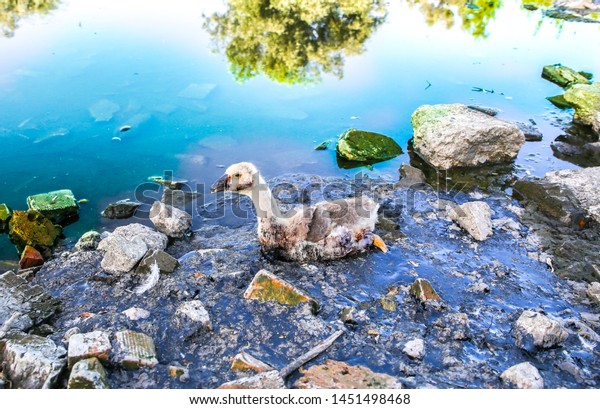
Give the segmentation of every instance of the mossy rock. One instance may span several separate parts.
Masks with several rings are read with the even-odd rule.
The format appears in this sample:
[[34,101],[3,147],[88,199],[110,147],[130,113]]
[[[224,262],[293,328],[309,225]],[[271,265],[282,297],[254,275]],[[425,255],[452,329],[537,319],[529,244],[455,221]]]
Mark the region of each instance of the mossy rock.
[[305,302],[309,303],[315,312],[318,308],[318,303],[313,299],[302,291],[296,288],[290,284],[265,270],[262,270],[257,273],[244,294],[244,298],[251,299],[256,299],[262,301],[272,301],[291,306],[295,306]]
[[7,205],[3,203],[1,204],[0,205],[0,233],[4,233],[8,231],[8,229],[9,221],[12,215],[12,209]]
[[33,210],[27,211],[14,211],[9,223],[9,234],[11,239],[21,253],[27,245],[43,251],[53,246],[56,240],[60,235],[62,231],[61,227],[53,223],[41,213]]
[[30,209],[40,212],[46,217],[55,223],[62,223],[77,216],[79,210],[79,206],[71,190],[65,189],[35,195],[27,197],[27,202]]
[[349,129],[340,136],[337,146],[337,151],[338,155],[349,161],[362,162],[377,162],[387,160],[395,157],[403,153],[401,148],[394,140],[387,136],[381,134],[353,129]]
[[417,278],[410,288],[410,292],[418,301],[424,302],[432,300],[437,301],[441,300],[441,297],[437,293],[428,280],[421,278]]
[[545,98],[554,105],[560,109],[565,109],[572,108],[572,107],[565,99],[563,94],[549,97]]
[[562,87],[567,87],[573,84],[589,84],[590,82],[589,78],[587,77],[588,73],[581,73],[560,64],[556,64],[552,65],[543,66],[542,74],[542,78],[552,82]]
[[592,126],[592,128],[596,133],[600,135],[600,82],[595,82],[591,85],[579,84],[573,85],[565,92],[564,97],[567,102],[568,103],[575,108],[574,121],[586,125]]

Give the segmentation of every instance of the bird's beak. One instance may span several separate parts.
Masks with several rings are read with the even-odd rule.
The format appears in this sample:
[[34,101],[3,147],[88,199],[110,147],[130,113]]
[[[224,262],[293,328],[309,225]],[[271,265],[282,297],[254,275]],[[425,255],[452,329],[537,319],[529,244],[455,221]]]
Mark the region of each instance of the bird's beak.
[[217,181],[215,181],[211,187],[211,193],[214,193],[227,190],[229,186],[229,176],[226,174],[222,175]]

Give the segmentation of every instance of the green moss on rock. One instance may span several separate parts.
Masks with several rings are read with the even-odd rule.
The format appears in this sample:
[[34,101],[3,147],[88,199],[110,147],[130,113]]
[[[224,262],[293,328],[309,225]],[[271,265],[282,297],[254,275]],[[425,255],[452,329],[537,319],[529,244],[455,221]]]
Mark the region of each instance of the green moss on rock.
[[46,217],[55,223],[61,223],[78,215],[79,206],[71,190],[64,189],[35,195],[27,197],[27,202],[30,209],[40,212]]
[[42,214],[34,210],[27,211],[14,211],[9,223],[9,234],[11,239],[21,253],[27,245],[42,251],[53,246],[56,240],[62,232],[62,228],[54,224]]
[[363,162],[376,162],[390,159],[402,154],[402,148],[391,138],[381,134],[353,129],[349,129],[340,136],[337,146],[337,154],[350,161]]
[[244,294],[244,298],[251,299],[256,299],[262,301],[275,301],[282,304],[293,306],[306,302],[310,303],[313,309],[317,309],[318,305],[316,301],[303,292],[297,289],[290,284],[265,270],[261,270],[256,275]]
[[7,205],[3,203],[1,204],[0,205],[0,233],[5,233],[8,229],[8,227],[9,221],[12,215],[12,209]]
[[574,121],[578,122],[582,124],[592,126],[592,129],[598,134],[600,134],[600,82],[595,82],[589,85],[581,84],[577,84],[572,86],[565,92],[564,97],[569,104],[575,108]]
[[543,67],[542,74],[542,78],[552,82],[562,87],[567,87],[573,84],[589,84],[590,82],[587,76],[568,67],[558,64],[548,65]]
[[550,102],[557,107],[561,109],[565,109],[572,108],[570,104],[566,101],[563,94],[562,94],[554,96],[549,97],[545,98]]

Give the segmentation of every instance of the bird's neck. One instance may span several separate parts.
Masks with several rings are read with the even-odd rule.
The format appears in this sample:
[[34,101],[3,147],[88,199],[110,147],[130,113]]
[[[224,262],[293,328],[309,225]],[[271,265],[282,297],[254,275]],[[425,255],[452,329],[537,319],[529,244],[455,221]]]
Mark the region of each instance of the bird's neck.
[[249,195],[254,204],[259,221],[266,219],[276,219],[281,222],[284,219],[276,199],[273,195],[269,187],[260,174],[258,177],[258,183],[255,184]]

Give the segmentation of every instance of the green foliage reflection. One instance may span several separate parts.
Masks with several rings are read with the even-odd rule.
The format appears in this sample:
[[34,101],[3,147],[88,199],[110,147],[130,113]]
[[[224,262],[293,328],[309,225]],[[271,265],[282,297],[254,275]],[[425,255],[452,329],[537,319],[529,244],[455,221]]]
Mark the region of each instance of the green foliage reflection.
[[38,14],[45,14],[56,7],[58,0],[0,0],[0,29],[4,37],[12,37],[15,31],[18,27],[18,23],[21,18],[29,15]]

